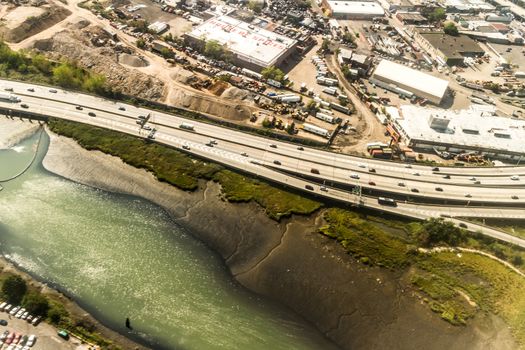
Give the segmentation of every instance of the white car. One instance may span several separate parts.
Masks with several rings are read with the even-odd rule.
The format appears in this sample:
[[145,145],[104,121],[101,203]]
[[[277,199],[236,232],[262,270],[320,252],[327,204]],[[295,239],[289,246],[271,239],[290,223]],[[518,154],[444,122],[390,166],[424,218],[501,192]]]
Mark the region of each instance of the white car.
[[27,347],[31,347],[35,344],[37,337],[33,334],[29,336],[27,341],[26,344]]
[[11,315],[15,315],[18,311],[20,308],[19,306],[15,306],[9,313]]
[[25,309],[23,308],[19,310],[15,315],[16,318],[21,318],[25,311]]
[[[520,180],[520,177],[518,175],[514,175],[509,178],[512,180]],[[0,308],[1,310],[1,305]]]
[[8,304],[6,302],[2,302],[4,303],[0,304],[0,311],[3,311],[4,309]]
[[26,320],[29,315],[29,313],[30,312],[26,311],[22,314],[21,318],[22,320]]
[[358,174],[352,173],[350,176],[351,178],[356,179],[360,179],[360,176]]

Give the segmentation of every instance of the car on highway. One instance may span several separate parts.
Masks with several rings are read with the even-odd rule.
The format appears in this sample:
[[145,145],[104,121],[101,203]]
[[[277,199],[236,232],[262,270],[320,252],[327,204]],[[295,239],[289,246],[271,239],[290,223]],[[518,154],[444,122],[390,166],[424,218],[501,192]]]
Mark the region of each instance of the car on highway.
[[443,188],[439,187],[436,187],[435,190],[439,192],[443,192]]
[[310,185],[305,185],[305,189],[307,189],[312,191],[315,189]]
[[474,177],[470,177],[469,180],[474,181],[476,181],[476,178]]
[[406,186],[405,183],[401,182],[399,182],[398,185],[400,187],[405,187]]
[[459,227],[465,228],[469,228],[468,227],[465,223],[459,223]]
[[447,174],[448,175],[444,175],[443,178],[446,179],[451,179],[451,176]]
[[415,176],[420,176],[420,173],[416,172],[412,174]]
[[510,179],[515,181],[520,180],[520,177],[516,175],[514,175],[510,177]]
[[376,170],[374,168],[370,168],[367,170],[371,173],[376,173]]
[[409,169],[413,167],[409,164],[407,164],[406,163],[405,168],[409,168]]
[[319,170],[314,168],[312,168],[311,171],[311,173],[316,174],[320,174]]
[[96,117],[96,114],[93,112],[89,112],[88,115],[92,117]]
[[351,175],[350,173],[350,178],[356,179],[360,179],[360,176],[358,174],[352,173]]
[[27,109],[28,108],[30,107],[26,104],[24,103],[23,102],[20,106],[23,108]]
[[362,163],[360,163],[357,165],[361,168],[366,168],[367,167],[366,164]]
[[305,149],[301,146],[298,146],[297,149],[302,151]]
[[34,88],[28,88],[27,91],[30,92],[34,92],[35,91]]
[[183,145],[182,148],[186,150],[190,150],[190,147],[187,145]]
[[434,172],[440,171],[440,168],[439,167],[436,167],[432,168],[432,171],[436,171]]
[[55,89],[49,89],[49,92],[53,93],[57,93],[58,91]]
[[320,190],[326,192],[328,192],[328,190],[326,186],[320,186]]
[[210,144],[217,145],[218,143],[215,139],[211,139],[209,142]]
[[248,154],[246,152],[242,152],[241,155],[245,157],[248,157]]
[[148,131],[152,129],[149,125],[144,125],[143,128],[144,130],[148,130]]
[[512,199],[516,200],[519,199],[519,197],[515,195],[511,196],[511,200]]
[[13,92],[13,88],[5,88],[4,90],[9,92]]
[[411,192],[418,193],[419,193],[419,190],[417,188],[413,188],[412,187]]
[[76,105],[75,109],[76,108],[78,110],[83,110],[83,107],[79,105]]
[[474,184],[478,184],[478,185],[482,183],[478,180],[474,182]]
[[470,198],[473,196],[469,193],[468,193],[464,195],[466,196],[464,197]]
[[126,110],[124,106],[119,106],[119,108],[118,109],[122,111],[125,111]]
[[394,199],[382,197],[378,197],[378,203],[382,205],[394,206],[395,208],[397,205],[397,203]]
[[368,184],[372,186],[375,186],[377,184],[373,181],[369,181]]
[[277,160],[274,160],[273,163],[277,165],[281,165],[281,162]]
[[277,145],[273,144],[270,144],[269,147],[273,148],[277,148]]

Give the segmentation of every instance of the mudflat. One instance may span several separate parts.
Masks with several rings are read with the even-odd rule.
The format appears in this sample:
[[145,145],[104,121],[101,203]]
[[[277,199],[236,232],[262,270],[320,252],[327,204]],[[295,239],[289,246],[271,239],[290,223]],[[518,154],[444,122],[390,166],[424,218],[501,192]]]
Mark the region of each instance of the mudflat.
[[293,217],[278,223],[268,218],[262,209],[255,204],[231,204],[221,198],[219,184],[202,182],[197,192],[185,192],[160,182],[147,172],[124,164],[120,159],[95,151],[86,151],[70,139],[51,134],[51,142],[43,165],[50,171],[81,183],[107,190],[140,196],[165,208],[176,222],[187,227],[195,235],[222,256],[234,277],[242,284],[253,291],[266,296],[289,307],[310,322],[342,348],[348,349],[513,349],[517,347],[507,327],[501,319],[494,315],[477,316],[464,327],[451,326],[425,307],[415,292],[403,282],[403,273],[365,266],[346,254],[338,243],[316,233],[322,220],[319,214],[309,218]]

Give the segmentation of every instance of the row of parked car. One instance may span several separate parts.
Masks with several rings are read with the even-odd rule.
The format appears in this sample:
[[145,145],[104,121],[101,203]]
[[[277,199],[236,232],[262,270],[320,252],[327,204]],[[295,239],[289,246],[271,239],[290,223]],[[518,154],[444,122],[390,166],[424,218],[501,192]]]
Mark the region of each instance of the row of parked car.
[[[0,349],[7,350],[29,350],[35,343],[37,338],[35,335],[31,335],[27,336],[27,335],[22,336],[22,334],[6,330],[5,332],[0,335]],[[3,346],[6,345],[6,347]]]
[[0,304],[0,311],[6,312],[10,315],[20,319],[25,320],[35,326],[39,324],[41,320],[41,316],[36,316],[30,315],[28,311],[24,308],[20,306],[17,306],[4,302]]

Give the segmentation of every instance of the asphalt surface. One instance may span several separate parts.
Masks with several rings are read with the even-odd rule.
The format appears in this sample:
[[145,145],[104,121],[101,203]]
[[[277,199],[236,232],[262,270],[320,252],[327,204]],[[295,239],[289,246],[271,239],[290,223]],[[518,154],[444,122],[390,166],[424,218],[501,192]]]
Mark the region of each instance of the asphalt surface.
[[[0,92],[9,86],[21,100],[19,104],[0,100],[0,106],[80,122],[145,137],[150,133],[136,124],[137,116],[152,113],[148,125],[157,129],[154,138],[157,142],[180,148],[186,145],[185,151],[276,182],[320,196],[414,218],[424,219],[442,216],[457,224],[462,223],[473,231],[479,231],[490,236],[525,247],[525,241],[503,232],[472,223],[463,222],[460,217],[525,219],[525,167],[457,168],[443,167],[436,171],[432,167],[364,158],[330,152],[298,145],[269,139],[214,125],[189,120],[176,116],[107,100],[98,97],[30,84],[0,80]],[[377,195],[385,196],[394,195],[399,199],[396,207],[378,204]],[[375,191],[373,196],[351,194],[349,186],[359,186]],[[183,121],[194,125],[194,130],[186,130],[179,127]],[[344,184],[346,188],[329,186],[332,182]],[[301,175],[315,178],[320,183],[299,177]],[[521,176],[520,180],[512,180],[510,176]],[[213,138],[216,142],[213,146],[207,145]],[[77,105],[82,106],[82,110],[75,109]],[[26,104],[29,108],[22,108],[21,104]],[[427,204],[430,199],[436,204]],[[121,105],[126,110],[118,110]],[[324,180],[327,186],[320,185]],[[443,177],[450,174],[450,179]],[[94,117],[87,114],[96,113]],[[376,173],[370,172],[371,167]],[[28,91],[30,87],[35,91]]]

